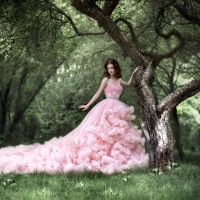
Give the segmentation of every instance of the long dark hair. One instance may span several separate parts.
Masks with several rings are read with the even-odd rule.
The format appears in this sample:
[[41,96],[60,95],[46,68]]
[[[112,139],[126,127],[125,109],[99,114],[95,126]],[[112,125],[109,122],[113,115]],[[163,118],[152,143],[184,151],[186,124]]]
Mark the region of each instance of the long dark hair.
[[105,62],[104,67],[104,71],[103,76],[106,77],[110,78],[110,74],[108,73],[107,66],[109,64],[113,64],[114,65],[115,75],[115,76],[117,79],[122,77],[121,72],[120,66],[119,65],[117,61],[113,59],[109,59]]

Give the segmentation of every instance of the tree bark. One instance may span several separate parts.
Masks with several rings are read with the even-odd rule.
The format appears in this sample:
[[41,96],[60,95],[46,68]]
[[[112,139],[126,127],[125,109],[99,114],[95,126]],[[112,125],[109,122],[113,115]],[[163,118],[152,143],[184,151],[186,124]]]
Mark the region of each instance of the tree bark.
[[170,122],[170,110],[168,109],[164,110],[162,113],[157,111],[158,102],[153,90],[152,91],[153,75],[153,69],[151,63],[147,67],[144,71],[137,71],[135,77],[133,81],[133,89],[139,99],[141,106],[141,125],[145,135],[148,153],[149,153],[149,168],[156,168],[161,171],[165,171],[167,166],[174,162],[174,147],[172,130]]
[[161,171],[167,171],[166,167],[174,162],[174,147],[173,136],[171,127],[170,123],[169,112],[167,111],[164,112],[158,117],[156,113],[156,110],[154,110],[154,107],[148,107],[142,106],[141,113],[141,123],[144,133],[146,137],[146,141],[148,149],[149,157],[149,164],[150,168],[158,168],[160,172]]

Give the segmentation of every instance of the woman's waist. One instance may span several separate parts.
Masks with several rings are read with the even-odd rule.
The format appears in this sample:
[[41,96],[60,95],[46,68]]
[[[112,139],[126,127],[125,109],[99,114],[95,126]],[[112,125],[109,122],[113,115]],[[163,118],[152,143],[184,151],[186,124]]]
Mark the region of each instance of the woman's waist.
[[117,96],[106,96],[106,99],[112,99],[119,100],[119,97]]

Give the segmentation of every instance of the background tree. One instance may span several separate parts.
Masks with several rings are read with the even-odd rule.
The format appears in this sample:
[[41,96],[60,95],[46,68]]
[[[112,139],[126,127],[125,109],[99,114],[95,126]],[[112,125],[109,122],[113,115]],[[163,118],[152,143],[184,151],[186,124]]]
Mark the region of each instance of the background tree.
[[[1,78],[0,91],[0,122],[0,131],[1,139],[8,141],[11,143],[16,124],[21,120],[25,112],[39,92],[52,75],[56,74],[56,71],[67,58],[63,53],[58,51],[64,44],[59,38],[62,37],[62,32],[57,30],[59,25],[56,20],[55,22],[45,17],[50,15],[44,12],[42,5],[38,8],[34,3],[26,6],[24,5],[18,9],[19,5],[11,2],[2,12],[1,25],[1,53],[0,57],[1,61],[0,74]],[[65,40],[65,45],[68,45],[68,51],[73,46]],[[13,138],[13,145],[17,143],[16,138]],[[33,11],[35,15],[33,16]]]

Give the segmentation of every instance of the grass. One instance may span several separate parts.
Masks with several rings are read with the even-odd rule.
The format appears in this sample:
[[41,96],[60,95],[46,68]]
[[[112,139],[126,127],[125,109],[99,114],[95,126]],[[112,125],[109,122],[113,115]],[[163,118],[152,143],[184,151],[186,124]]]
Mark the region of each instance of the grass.
[[82,173],[58,174],[51,175],[47,174],[32,174],[28,175],[24,174],[16,174],[0,175],[0,200],[76,200],[119,200],[117,199],[129,200],[200,200],[200,153],[193,153],[187,152],[185,161],[176,160],[181,166],[168,172],[168,173],[160,175],[155,175],[148,170],[150,169],[144,168],[111,175],[107,175],[100,173],[92,173],[86,172]]

